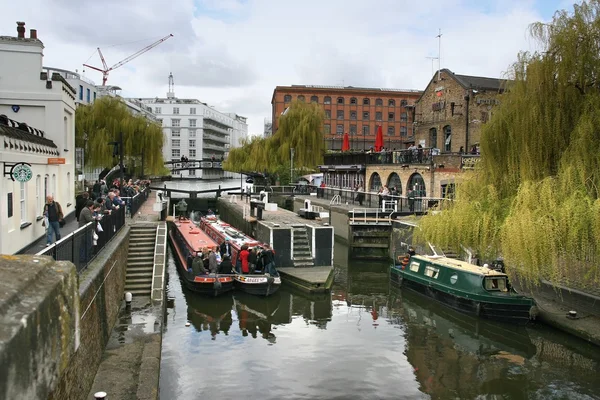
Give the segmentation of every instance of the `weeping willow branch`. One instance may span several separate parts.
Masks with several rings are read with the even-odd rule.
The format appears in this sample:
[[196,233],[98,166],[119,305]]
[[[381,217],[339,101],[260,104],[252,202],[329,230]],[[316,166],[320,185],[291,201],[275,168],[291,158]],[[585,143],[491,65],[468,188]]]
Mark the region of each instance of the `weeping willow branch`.
[[164,169],[164,162],[162,154],[163,134],[160,125],[156,124],[141,116],[135,116],[130,113],[124,103],[118,98],[103,97],[97,100],[91,105],[79,107],[76,111],[75,134],[76,146],[85,148],[86,165],[92,167],[112,167],[117,162],[113,157],[113,148],[107,143],[117,140],[119,132],[123,132],[124,152],[124,159],[140,159],[143,151],[144,155],[144,168],[146,173],[153,174],[160,174]]
[[503,256],[511,274],[518,275],[529,283],[536,283],[542,278],[561,283],[600,284],[600,118],[600,92],[597,84],[600,80],[600,0],[591,0],[574,5],[573,12],[558,11],[550,24],[536,23],[531,25],[529,34],[541,44],[543,52],[521,53],[508,72],[511,80],[498,111],[482,131],[481,148],[482,160],[478,170],[466,181],[457,187],[456,200],[450,208],[438,215],[425,217],[416,238],[450,246],[467,245],[486,257]]
[[283,166],[290,167],[290,149],[295,148],[294,167],[301,168],[313,169],[323,161],[323,126],[324,112],[319,106],[313,103],[293,102],[286,114],[279,118],[279,127],[275,135],[269,138],[253,137],[242,142],[242,146],[231,150],[228,157],[223,166],[226,170],[235,172],[250,171],[267,172],[273,174],[280,172]]

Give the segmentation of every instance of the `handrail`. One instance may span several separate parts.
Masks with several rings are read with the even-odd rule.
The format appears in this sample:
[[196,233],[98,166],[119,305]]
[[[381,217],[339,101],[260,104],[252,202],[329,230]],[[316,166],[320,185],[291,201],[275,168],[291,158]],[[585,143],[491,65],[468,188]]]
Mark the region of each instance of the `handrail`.
[[330,205],[340,205],[341,203],[341,198],[339,194],[335,194],[337,195],[334,195],[330,202]]

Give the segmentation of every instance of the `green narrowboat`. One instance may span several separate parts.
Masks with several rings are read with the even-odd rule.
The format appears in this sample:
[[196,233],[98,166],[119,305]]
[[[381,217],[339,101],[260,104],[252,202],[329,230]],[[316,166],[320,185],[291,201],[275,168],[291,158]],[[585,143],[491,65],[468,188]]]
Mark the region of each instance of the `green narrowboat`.
[[537,310],[534,300],[529,297],[518,294],[512,287],[506,274],[487,267],[482,267],[459,260],[437,255],[433,256],[415,255],[408,254],[397,258],[391,268],[391,280],[395,285],[409,288],[430,297],[439,302],[459,311],[489,319],[523,325],[536,318]]

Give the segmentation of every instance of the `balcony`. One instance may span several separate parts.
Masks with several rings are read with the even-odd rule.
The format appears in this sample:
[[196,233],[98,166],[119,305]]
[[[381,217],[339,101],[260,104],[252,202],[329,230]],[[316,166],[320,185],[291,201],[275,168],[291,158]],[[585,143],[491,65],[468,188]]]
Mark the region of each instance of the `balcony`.
[[367,165],[380,164],[399,164],[403,166],[416,165],[435,165],[439,168],[450,168],[473,169],[480,159],[480,155],[471,155],[456,153],[445,153],[437,154],[432,152],[430,148],[424,148],[420,151],[406,150],[382,152],[378,153],[352,152],[335,152],[324,154],[324,163],[320,168],[322,171],[331,169],[332,166],[352,166],[359,170],[363,168]]
[[205,126],[207,124],[213,126],[220,127],[218,128],[224,129],[233,128],[233,126],[230,126],[210,116],[204,116],[203,118]]
[[226,137],[215,135],[208,133],[205,131],[203,134],[204,139],[206,139],[221,143],[228,144],[229,142],[229,137]]
[[204,142],[203,145],[203,149],[209,149],[224,153],[225,152],[228,150],[222,145],[218,145],[210,143]]

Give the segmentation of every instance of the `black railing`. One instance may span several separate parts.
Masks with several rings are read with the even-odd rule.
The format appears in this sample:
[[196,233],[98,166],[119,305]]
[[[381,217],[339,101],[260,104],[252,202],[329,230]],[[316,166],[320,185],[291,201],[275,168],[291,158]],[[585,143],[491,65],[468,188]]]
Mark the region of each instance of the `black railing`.
[[[82,272],[103,248],[120,230],[125,224],[125,208],[121,208],[113,211],[110,215],[106,215],[99,221],[91,222],[71,233],[47,248],[36,254],[54,257],[53,258],[58,261],[70,261],[76,266],[78,273]],[[98,236],[94,241],[94,234]]]
[[405,150],[378,152],[369,153],[367,152],[350,152],[328,153],[324,155],[324,165],[359,165],[382,164],[431,164],[434,155],[433,149],[426,148],[414,150]]
[[373,192],[359,192],[354,190],[328,187],[322,188],[311,185],[305,185],[306,192],[300,194],[317,193],[317,198],[322,198],[330,201],[332,205],[352,205],[356,207],[376,208],[388,210],[393,209],[395,204],[396,212],[407,213],[424,213],[433,207],[443,208],[444,201],[452,201],[449,199],[433,198],[416,195],[405,196],[399,195],[393,195],[381,196],[377,193]]
[[128,203],[131,218],[133,218],[136,214],[141,206],[146,200],[149,196],[150,190],[149,188],[145,188],[140,192],[133,197],[134,198],[129,199],[129,205]]

